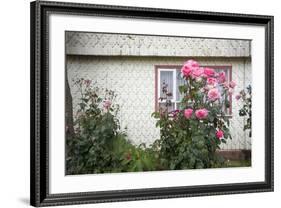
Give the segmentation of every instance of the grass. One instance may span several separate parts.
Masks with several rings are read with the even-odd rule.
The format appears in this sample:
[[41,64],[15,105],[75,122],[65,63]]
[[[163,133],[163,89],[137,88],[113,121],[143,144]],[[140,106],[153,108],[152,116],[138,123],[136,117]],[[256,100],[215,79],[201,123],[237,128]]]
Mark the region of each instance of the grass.
[[250,167],[251,165],[251,160],[229,160],[227,161],[226,161],[224,166],[222,167]]

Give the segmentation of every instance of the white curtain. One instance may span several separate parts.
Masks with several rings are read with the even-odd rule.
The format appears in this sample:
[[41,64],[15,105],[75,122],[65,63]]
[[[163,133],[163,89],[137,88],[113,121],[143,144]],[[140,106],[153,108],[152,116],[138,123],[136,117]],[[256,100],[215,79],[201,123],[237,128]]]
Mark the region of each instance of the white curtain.
[[161,71],[160,74],[160,97],[164,96],[163,95],[162,88],[164,84],[164,83],[168,85],[168,91],[169,93],[173,93],[173,71]]
[[180,94],[179,90],[179,86],[184,85],[186,81],[183,79],[181,72],[181,70],[176,70],[176,79],[177,77],[176,82],[177,82],[176,85],[176,89],[177,87],[176,92],[176,101],[181,101],[183,97],[183,94]]
[[[229,70],[221,69],[216,69],[217,74],[218,73],[221,72],[225,72],[226,82],[229,82]],[[221,94],[223,93],[223,88],[224,87],[220,86],[218,88]],[[223,111],[226,113],[228,113],[227,110],[223,104]],[[222,96],[221,98],[221,102],[224,102],[225,100],[225,96]]]

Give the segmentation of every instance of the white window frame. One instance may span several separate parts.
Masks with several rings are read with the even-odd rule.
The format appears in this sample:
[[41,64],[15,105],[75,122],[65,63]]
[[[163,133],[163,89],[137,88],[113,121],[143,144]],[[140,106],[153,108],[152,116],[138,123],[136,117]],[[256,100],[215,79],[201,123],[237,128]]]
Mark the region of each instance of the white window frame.
[[172,96],[173,94],[173,99],[171,99],[171,102],[175,105],[175,109],[174,110],[178,109],[178,107],[179,103],[181,102],[176,100],[176,96],[177,84],[176,85],[177,79],[177,75],[176,73],[178,69],[176,68],[158,68],[158,81],[157,79],[158,85],[158,93],[157,100],[158,98],[158,103],[164,103],[163,101],[159,100],[159,99],[161,92],[162,87],[161,85],[162,83],[160,79],[161,79],[161,73],[162,71],[166,71],[173,72],[173,89]]

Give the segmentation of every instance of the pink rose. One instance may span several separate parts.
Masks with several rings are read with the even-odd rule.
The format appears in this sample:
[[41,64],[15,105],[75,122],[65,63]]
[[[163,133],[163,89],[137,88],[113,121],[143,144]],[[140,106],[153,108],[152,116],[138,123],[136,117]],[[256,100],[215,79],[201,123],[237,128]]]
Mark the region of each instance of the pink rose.
[[87,79],[88,80],[84,80],[84,84],[85,83],[87,87],[90,86],[91,82],[91,80]]
[[234,91],[234,89],[230,88],[228,89],[228,93],[232,94]]
[[214,89],[210,89],[208,93],[208,96],[209,100],[214,101],[220,98],[220,93],[218,89],[216,88],[212,88]]
[[189,119],[190,118],[191,118],[193,111],[193,109],[189,108],[184,110],[184,114],[185,118]]
[[219,72],[217,78],[219,84],[220,82],[220,84],[225,82],[226,81],[225,72]]
[[207,93],[209,90],[214,88],[214,85],[207,85],[203,88],[205,93]]
[[112,104],[110,100],[105,100],[103,104],[103,107],[107,110],[110,108],[111,104]]
[[205,119],[208,115],[208,110],[204,108],[200,109],[199,109],[195,111],[195,116],[199,119]]
[[194,60],[191,59],[187,61],[183,64],[189,66],[194,69],[198,68],[199,67],[199,63]]
[[183,75],[183,76],[188,77],[192,74],[192,71],[197,70],[199,68],[199,64],[196,61],[192,60],[187,60],[189,61],[185,62],[181,70],[181,71]]
[[217,80],[214,78],[211,77],[207,78],[207,84],[210,85],[216,85],[217,84]]
[[206,68],[208,67],[204,68],[204,73],[207,77],[211,77],[215,75],[215,73],[214,69],[210,68]]
[[198,68],[192,71],[192,78],[199,78],[202,74],[203,76],[204,70],[203,68],[202,68]]
[[241,95],[239,94],[235,96],[235,99],[238,100],[241,98]]
[[236,82],[232,81],[229,83],[229,87],[231,88],[235,88],[236,84]]
[[182,73],[184,77],[189,77],[190,76],[192,72],[192,68],[188,66],[184,65],[181,70]]
[[229,88],[229,87],[227,83],[223,83],[222,85],[227,91]]
[[219,139],[220,139],[224,136],[224,132],[222,130],[218,130],[216,133],[216,137]]
[[212,87],[210,85],[206,85],[206,86],[202,88],[202,93],[207,93]]

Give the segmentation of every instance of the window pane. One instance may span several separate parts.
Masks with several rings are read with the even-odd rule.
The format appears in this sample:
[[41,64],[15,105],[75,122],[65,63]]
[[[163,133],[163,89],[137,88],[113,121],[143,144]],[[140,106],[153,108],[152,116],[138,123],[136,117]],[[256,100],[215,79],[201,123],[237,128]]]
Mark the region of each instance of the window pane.
[[183,97],[183,94],[180,94],[179,90],[179,86],[183,85],[185,82],[186,81],[182,78],[181,74],[181,70],[177,70],[176,73],[177,73],[176,76],[176,101],[181,101]]
[[163,111],[161,112],[166,111],[169,113],[175,110],[175,103],[171,103],[171,105],[167,106],[166,107],[165,103],[159,103],[160,111]]
[[[218,73],[221,72],[225,72],[226,82],[229,82],[229,70],[227,69],[216,69],[214,70]],[[221,102],[223,102],[226,100],[224,99],[228,99],[229,101],[229,97],[225,98],[227,97],[226,96],[222,96],[221,98]],[[220,86],[218,88],[221,94],[223,93],[223,88],[224,87]],[[223,111],[226,113],[228,113],[226,108],[225,107],[224,105],[223,107]]]
[[179,102],[175,103],[175,110],[179,110],[183,108],[181,108],[181,103],[177,103]]
[[[163,88],[166,84],[167,85],[167,89],[168,93],[173,93],[173,71],[160,71],[160,97],[163,97]],[[173,99],[173,96],[170,96],[172,97],[168,97],[171,99]]]
[[230,81],[229,80],[229,70],[227,69],[216,69],[214,70],[218,73],[221,72],[225,72],[226,82]]

